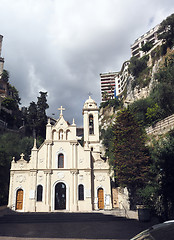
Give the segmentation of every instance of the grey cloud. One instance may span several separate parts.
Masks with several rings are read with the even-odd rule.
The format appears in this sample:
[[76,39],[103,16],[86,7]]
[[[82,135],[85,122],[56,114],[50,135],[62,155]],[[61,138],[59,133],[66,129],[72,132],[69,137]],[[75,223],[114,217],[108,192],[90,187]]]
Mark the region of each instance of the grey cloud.
[[19,90],[22,100],[22,104],[28,106],[31,101],[36,101],[40,90],[48,92],[48,103],[50,107],[47,112],[50,116],[54,112],[58,118],[58,112],[57,108],[62,105],[67,109],[64,113],[65,118],[72,123],[73,116],[78,125],[82,125],[82,109],[84,101],[88,98],[88,92],[92,92],[92,97],[100,104],[100,73],[110,71],[119,71],[123,62],[130,58],[130,46],[134,41],[138,37],[160,22],[174,11],[174,3],[170,0],[163,1],[159,0],[150,1],[126,0],[121,1],[115,0],[90,0],[86,1],[76,0],[55,1],[45,0],[20,0],[16,1],[10,0],[1,0],[0,5],[1,13],[0,18],[1,26],[1,30],[0,34],[4,35],[3,48],[3,55],[5,58],[5,67],[10,73],[10,82]]

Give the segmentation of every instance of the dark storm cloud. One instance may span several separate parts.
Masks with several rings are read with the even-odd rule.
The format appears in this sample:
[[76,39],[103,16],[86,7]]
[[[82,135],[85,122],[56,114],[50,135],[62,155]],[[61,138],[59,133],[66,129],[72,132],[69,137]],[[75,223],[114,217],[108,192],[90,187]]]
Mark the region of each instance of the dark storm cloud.
[[0,34],[4,35],[3,46],[3,56],[5,59],[5,67],[10,73],[10,81],[19,91],[22,101],[22,105],[29,106],[30,101],[36,101],[40,91],[48,91],[49,116],[54,112],[57,119],[59,111],[56,109],[62,105],[67,109],[64,113],[65,119],[72,122],[73,117],[78,125],[82,125],[82,109],[84,101],[88,98],[88,93],[92,92],[92,97],[100,104],[100,73],[110,71],[119,71],[123,62],[130,58],[130,45],[140,36],[160,22],[174,11],[174,5],[173,1],[151,0],[142,1],[134,0],[66,0],[62,1],[52,0],[0,0],[0,7],[1,11],[0,18],[1,27]]

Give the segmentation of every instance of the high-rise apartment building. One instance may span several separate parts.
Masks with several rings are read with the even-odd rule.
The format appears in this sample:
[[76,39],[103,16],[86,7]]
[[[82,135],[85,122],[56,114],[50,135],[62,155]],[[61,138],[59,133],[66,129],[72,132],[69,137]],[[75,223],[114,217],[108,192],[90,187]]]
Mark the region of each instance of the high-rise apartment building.
[[135,41],[131,46],[131,52],[132,56],[134,56],[140,58],[146,54],[141,50],[142,46],[148,42],[152,43],[154,47],[155,46],[156,46],[160,44],[161,44],[161,40],[158,40],[158,32],[160,25],[159,23],[158,25],[157,25],[146,33],[142,35],[142,36],[135,40]]
[[110,99],[114,98],[115,84],[115,78],[118,73],[116,72],[110,72],[106,73],[102,73],[100,74],[101,86],[101,92],[102,102],[105,102],[108,98]]
[[122,66],[121,71],[116,75],[115,80],[115,93],[116,97],[117,97],[121,98],[126,87],[129,79],[131,78],[131,76],[128,69],[130,62],[131,61],[125,61]]

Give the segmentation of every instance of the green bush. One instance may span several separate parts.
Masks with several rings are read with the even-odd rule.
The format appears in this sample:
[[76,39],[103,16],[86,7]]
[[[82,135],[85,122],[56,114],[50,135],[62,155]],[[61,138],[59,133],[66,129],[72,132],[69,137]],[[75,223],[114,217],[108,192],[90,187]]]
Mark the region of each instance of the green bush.
[[149,59],[149,56],[145,56],[139,59],[135,57],[132,57],[130,61],[129,68],[129,72],[136,78],[138,78],[144,69],[145,70],[147,67],[147,63]]

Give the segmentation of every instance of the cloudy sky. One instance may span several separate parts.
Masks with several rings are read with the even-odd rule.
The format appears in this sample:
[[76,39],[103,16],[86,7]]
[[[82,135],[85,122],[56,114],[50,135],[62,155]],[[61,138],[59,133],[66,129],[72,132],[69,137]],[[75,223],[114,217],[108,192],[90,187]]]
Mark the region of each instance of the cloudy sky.
[[49,108],[47,112],[49,116],[54,112],[57,119],[59,115],[58,107],[62,106],[66,108],[64,115],[65,119],[72,123],[73,116],[78,126],[82,125],[82,109],[84,101],[88,98],[88,93],[92,92],[92,97],[99,105],[101,100],[100,89],[100,73],[112,71],[119,71],[123,62],[129,59],[131,55],[130,46],[137,38],[155,26],[168,16],[174,12],[174,0],[109,0],[0,0],[0,34],[4,36],[2,50],[2,56],[5,60],[4,68],[10,72],[10,83],[18,89],[21,99],[22,106],[28,106],[32,100],[36,102],[40,91],[47,91]]

